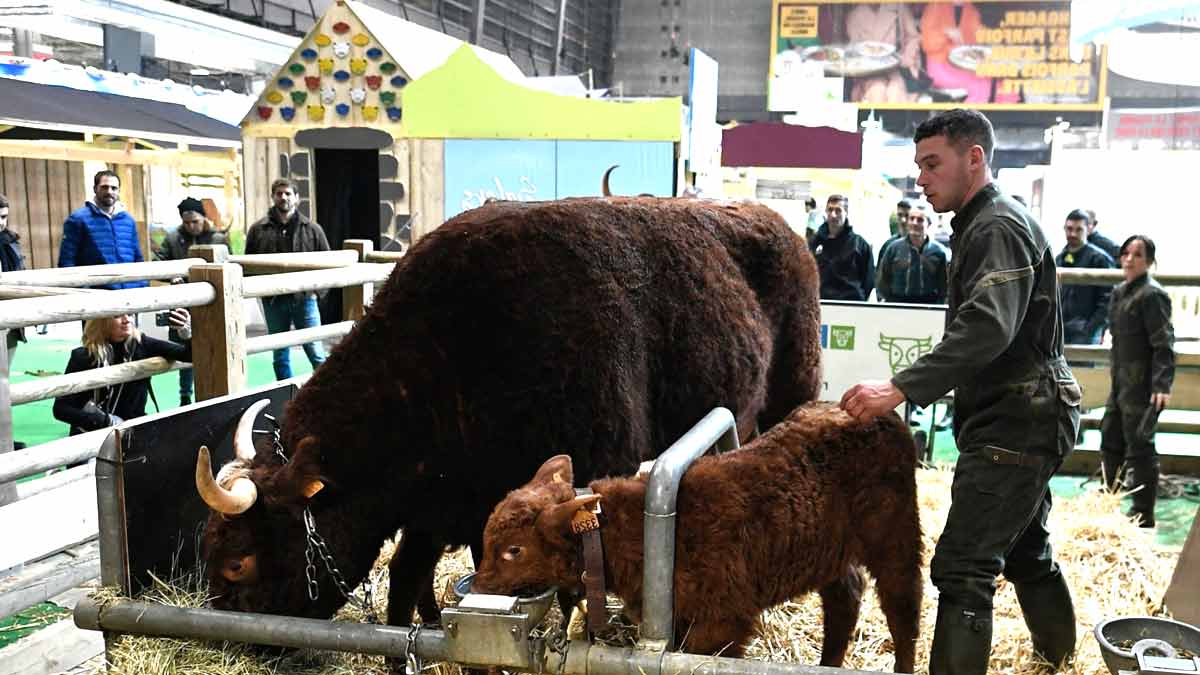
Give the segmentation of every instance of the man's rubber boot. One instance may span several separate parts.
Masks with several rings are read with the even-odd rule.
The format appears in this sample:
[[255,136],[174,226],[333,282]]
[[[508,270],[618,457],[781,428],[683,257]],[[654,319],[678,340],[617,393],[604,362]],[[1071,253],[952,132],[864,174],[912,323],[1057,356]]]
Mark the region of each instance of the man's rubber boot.
[[1062,668],[1073,659],[1076,646],[1076,621],[1071,595],[1061,571],[1057,570],[1054,574],[1039,581],[1014,583],[1014,588],[1028,628],[1031,634],[1034,652],[1057,669]]
[[929,675],[986,675],[990,655],[992,636],[992,610],[961,607],[940,601],[930,657]]
[[1132,505],[1126,515],[1140,517],[1140,527],[1151,528],[1155,526],[1155,510],[1160,470],[1157,457],[1149,459],[1141,459],[1132,463],[1129,468],[1134,477],[1134,487],[1139,489],[1131,495]]

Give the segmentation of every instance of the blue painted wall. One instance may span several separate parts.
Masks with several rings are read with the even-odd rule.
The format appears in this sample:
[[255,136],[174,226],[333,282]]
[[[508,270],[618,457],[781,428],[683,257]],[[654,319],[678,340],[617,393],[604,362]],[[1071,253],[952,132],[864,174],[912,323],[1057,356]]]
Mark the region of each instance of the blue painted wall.
[[600,196],[603,172],[614,163],[621,166],[612,173],[610,186],[614,195],[632,195],[650,193],[659,196],[671,196],[673,192],[673,142],[478,140],[458,140],[445,140],[444,157],[445,218],[449,219],[465,210],[478,207],[488,198],[528,201],[546,200],[575,196]]

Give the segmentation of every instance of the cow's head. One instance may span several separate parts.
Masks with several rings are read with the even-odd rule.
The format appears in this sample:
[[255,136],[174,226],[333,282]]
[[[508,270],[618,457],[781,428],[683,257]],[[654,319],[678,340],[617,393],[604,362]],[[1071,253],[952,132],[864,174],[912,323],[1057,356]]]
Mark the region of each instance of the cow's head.
[[316,617],[329,617],[340,603],[338,594],[322,589],[318,603],[309,600],[305,569],[306,540],[303,519],[304,510],[325,486],[319,469],[320,443],[310,435],[299,442],[287,462],[270,448],[256,455],[252,439],[253,420],[270,401],[261,400],[246,410],[237,427],[234,441],[236,457],[214,477],[207,447],[199,449],[195,479],[199,494],[212,510],[204,531],[203,548],[214,608]]
[[484,530],[484,557],[472,586],[474,592],[527,595],[553,587],[581,589],[581,564],[577,551],[577,540],[572,529],[572,517],[601,499],[600,495],[575,496],[573,486],[573,468],[569,455],[559,455],[546,460],[531,482],[507,495],[494,509]]
[[931,350],[932,340],[931,336],[923,338],[885,336],[881,334],[878,345],[881,350],[888,352],[889,364],[893,374],[915,363],[918,358]]

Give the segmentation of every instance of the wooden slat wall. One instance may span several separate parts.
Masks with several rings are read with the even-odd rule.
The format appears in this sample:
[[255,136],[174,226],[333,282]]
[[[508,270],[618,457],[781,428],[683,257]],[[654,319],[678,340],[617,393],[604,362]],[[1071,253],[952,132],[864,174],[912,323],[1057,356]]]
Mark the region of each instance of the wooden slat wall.
[[[51,253],[51,267],[57,266],[62,237],[62,225],[74,207],[73,196],[78,194],[82,187],[82,176],[83,168],[81,163],[56,160],[52,160],[47,162],[47,176],[48,192]],[[76,185],[72,186],[72,175]]]
[[9,226],[19,233],[27,269],[44,269],[57,266],[63,222],[72,210],[82,204],[88,193],[83,182],[83,163],[57,160],[2,158],[0,162],[0,193],[5,194],[10,202]]
[[46,160],[32,159],[24,159],[30,236],[26,242],[25,251],[29,259],[27,267],[40,269],[53,266],[53,255],[51,251],[51,231],[56,228],[61,229],[62,222],[52,223],[49,216],[49,187],[47,177],[48,169]]

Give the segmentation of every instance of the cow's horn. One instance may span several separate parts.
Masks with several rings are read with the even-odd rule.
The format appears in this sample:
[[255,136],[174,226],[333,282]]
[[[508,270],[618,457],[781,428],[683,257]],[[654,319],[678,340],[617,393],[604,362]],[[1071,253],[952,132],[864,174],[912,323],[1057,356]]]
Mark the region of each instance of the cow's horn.
[[255,503],[257,496],[257,488],[249,478],[243,477],[235,479],[229,489],[221,487],[217,482],[212,471],[209,451],[206,446],[201,446],[198,455],[195,478],[197,490],[206,504],[215,511],[228,515],[236,515],[245,512]]
[[619,165],[611,165],[606,171],[603,176],[602,183],[602,195],[605,197],[610,197],[612,196],[609,185],[610,175],[614,169],[618,168]]
[[256,454],[253,441],[253,426],[260,411],[270,404],[270,399],[261,399],[247,408],[240,419],[235,432],[234,442],[235,456],[248,462],[252,462]]

